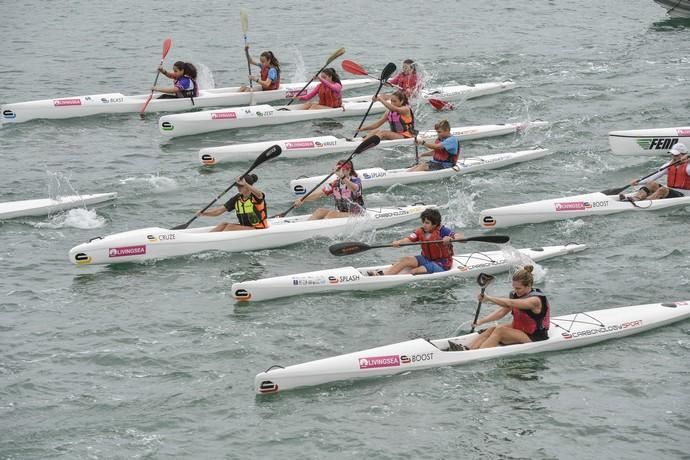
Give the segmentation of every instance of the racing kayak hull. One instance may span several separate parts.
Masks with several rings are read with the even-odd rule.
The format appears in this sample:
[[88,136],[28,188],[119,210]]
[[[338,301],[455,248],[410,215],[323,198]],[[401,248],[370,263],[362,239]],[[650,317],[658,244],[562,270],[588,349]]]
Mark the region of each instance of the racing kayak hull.
[[[228,109],[221,109],[162,116],[159,120],[159,129],[162,135],[169,138],[200,134],[217,131],[282,124],[319,119],[329,119],[364,115],[369,109],[371,101],[371,95],[362,97],[344,98],[342,107],[336,108],[312,110],[300,110],[303,105],[281,106],[258,105]],[[427,93],[432,97],[450,101],[469,99],[502,92],[512,89],[515,85],[512,81],[502,82],[477,84],[472,86],[462,85],[441,88]],[[385,112],[385,107],[379,101],[372,105],[369,113],[373,114]]]
[[[438,180],[480,171],[494,169],[543,157],[550,153],[548,149],[534,149],[530,150],[487,155],[480,157],[473,157],[467,158],[453,167],[434,171],[422,171],[408,172],[407,168],[388,170],[381,168],[369,168],[356,170],[362,182],[362,188],[366,189],[378,187],[387,187],[398,184],[407,184]],[[327,176],[316,176],[291,180],[290,187],[294,195],[302,196],[323,180]]]
[[368,209],[364,216],[308,221],[309,215],[271,219],[269,228],[258,230],[247,230],[220,232],[209,232],[214,227],[209,227],[179,230],[172,230],[160,228],[145,228],[96,238],[72,248],[69,253],[69,260],[77,265],[140,262],[153,259],[162,259],[211,251],[239,252],[278,248],[317,237],[337,237],[357,231],[387,227],[418,218],[424,209],[435,206],[416,205],[403,207],[391,208]]
[[675,128],[663,128],[616,131],[609,132],[609,142],[612,153],[616,155],[645,156],[652,156],[668,154],[668,152],[676,143],[680,142],[690,146],[690,127],[677,127]]
[[667,10],[667,14],[672,18],[690,18],[690,0],[653,0],[658,4],[665,8]]
[[[7,104],[1,105],[2,123],[19,123],[37,119],[63,119],[104,114],[135,113],[140,111],[151,93],[129,96],[119,93],[105,93],[92,95],[68,97]],[[249,92],[240,92],[240,87],[226,87],[200,90],[200,95],[194,99],[194,104],[189,98],[163,99],[153,98],[147,107],[147,112],[167,112],[184,111],[202,107],[236,106],[247,105],[251,103]],[[305,82],[283,84],[278,90],[255,91],[253,102],[258,105],[294,96],[307,84]],[[352,89],[369,86],[378,82],[370,79],[347,79],[342,81],[344,89]],[[315,87],[317,83],[311,83],[310,88]]]
[[[366,267],[343,267],[242,282],[233,284],[231,291],[235,300],[239,302],[260,301],[299,295],[348,291],[375,291],[420,282],[439,279],[476,276],[480,272],[492,274],[508,270],[513,265],[518,264],[517,258],[501,251],[490,251],[456,255],[453,259],[453,266],[447,271],[431,274],[413,275],[407,272],[396,275],[382,276],[371,276],[367,273],[388,269],[390,265]],[[553,246],[518,250],[521,254],[536,262],[584,250],[587,246],[578,244],[570,244],[563,246]]]
[[421,338],[286,367],[274,366],[256,375],[254,385],[256,394],[265,394],[345,380],[354,380],[393,375],[410,371],[465,364],[491,359],[564,350],[586,346],[612,339],[625,337],[677,322],[690,317],[690,300],[668,303],[658,303],[605,309],[552,317],[548,340],[476,350],[448,351],[449,339],[467,346],[477,335],[476,333],[455,337],[431,340]]
[[42,199],[26,200],[0,203],[0,220],[20,217],[48,215],[57,212],[79,207],[101,203],[116,199],[117,193],[112,192],[99,194],[79,195],[65,196],[54,199]]
[[636,201],[634,204],[627,201],[619,201],[618,196],[606,195],[600,192],[592,193],[539,201],[484,210],[480,214],[480,225],[485,228],[490,229],[502,228],[511,226],[585,217],[605,215],[624,212],[652,211],[690,205],[690,196],[657,200]]
[[[317,136],[319,137],[300,138],[203,148],[199,152],[199,160],[201,164],[209,166],[221,163],[253,161],[259,153],[276,144],[281,146],[283,152],[279,159],[291,159],[312,158],[329,154],[352,152],[361,142],[362,138],[350,139],[339,138],[334,136]],[[541,121],[530,122],[458,127],[451,129],[452,134],[462,141],[466,141],[518,133],[530,128],[547,126],[549,122]],[[378,147],[414,146],[414,139],[410,138],[391,140],[382,140]],[[430,140],[437,138],[437,133],[432,130],[418,133],[418,137]]]

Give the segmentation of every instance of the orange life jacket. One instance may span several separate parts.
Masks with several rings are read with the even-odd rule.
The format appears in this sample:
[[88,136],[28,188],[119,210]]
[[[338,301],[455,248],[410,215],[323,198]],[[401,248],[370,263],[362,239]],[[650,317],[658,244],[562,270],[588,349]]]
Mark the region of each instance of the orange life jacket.
[[[421,247],[422,254],[427,260],[436,262],[444,268],[449,268],[452,263],[453,251],[452,245],[447,245],[443,243],[430,243],[428,244],[422,244]],[[441,226],[440,225],[427,236],[421,227],[415,230],[415,234],[418,242],[441,240],[440,231]]]
[[319,105],[335,108],[342,107],[342,98],[341,93],[337,93],[329,88],[325,84],[320,84],[318,93],[319,97]]
[[[277,78],[271,82],[271,84],[266,87],[261,86],[263,90],[275,90],[279,88],[280,82],[280,70],[277,68],[275,68],[277,76]],[[268,77],[268,73],[271,67],[267,66],[261,66],[260,80],[265,81]]]
[[690,189],[690,177],[687,173],[686,169],[687,167],[687,163],[677,164],[679,165],[669,166],[668,171],[667,186],[673,188],[688,190]]

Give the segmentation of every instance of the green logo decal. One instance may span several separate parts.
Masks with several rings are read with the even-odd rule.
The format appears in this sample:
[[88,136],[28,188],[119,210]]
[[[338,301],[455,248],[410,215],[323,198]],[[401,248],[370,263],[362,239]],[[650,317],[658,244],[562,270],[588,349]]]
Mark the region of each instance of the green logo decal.
[[652,139],[638,139],[636,142],[642,149],[647,150],[651,149],[651,147]]

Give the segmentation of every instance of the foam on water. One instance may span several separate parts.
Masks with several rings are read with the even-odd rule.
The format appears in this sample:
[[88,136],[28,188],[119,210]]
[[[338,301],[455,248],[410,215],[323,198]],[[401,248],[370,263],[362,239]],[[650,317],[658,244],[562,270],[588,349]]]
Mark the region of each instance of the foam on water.
[[98,215],[95,210],[91,210],[82,208],[76,208],[52,216],[49,222],[42,222],[31,224],[37,228],[47,228],[56,229],[68,227],[83,229],[93,229],[103,227],[106,223],[106,219]]

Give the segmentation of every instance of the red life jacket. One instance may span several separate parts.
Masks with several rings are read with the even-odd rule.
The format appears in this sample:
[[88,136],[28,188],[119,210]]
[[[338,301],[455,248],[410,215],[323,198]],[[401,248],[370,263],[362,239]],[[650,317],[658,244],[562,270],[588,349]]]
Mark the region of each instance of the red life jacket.
[[688,163],[684,163],[668,167],[668,171],[667,186],[673,188],[682,189],[686,190],[690,189],[690,176],[688,176],[686,169]]
[[[452,265],[453,249],[452,245],[447,245],[443,243],[431,243],[427,244],[422,244],[421,247],[422,254],[427,260],[435,262],[447,269]],[[421,227],[415,230],[415,234],[418,242],[428,241],[441,240],[440,231],[441,226],[440,225],[427,236]]]
[[[266,87],[261,86],[263,90],[275,90],[279,88],[280,82],[280,70],[277,68],[275,68],[277,76],[276,80],[272,81],[271,84]],[[260,79],[264,82],[268,77],[268,73],[271,67],[267,66],[261,66]]]
[[[456,165],[460,156],[461,148],[459,140],[455,137],[454,137],[458,143],[458,147],[456,155],[452,155],[444,148],[440,150],[434,149],[433,160],[440,162],[448,162],[452,160],[454,165]],[[435,141],[436,144],[440,144],[442,139],[438,138]]]
[[418,83],[417,73],[411,73],[407,75],[401,73],[396,77],[395,76],[394,81],[408,96],[412,96],[416,92]]
[[520,297],[515,296],[511,291],[510,298],[513,299],[520,298],[539,297],[542,307],[540,313],[536,314],[529,310],[524,310],[516,308],[512,309],[513,320],[512,327],[522,331],[529,335],[531,335],[539,331],[545,331],[549,329],[550,323],[550,305],[544,293],[537,288],[535,288],[524,296]]
[[342,107],[342,98],[341,93],[337,93],[333,91],[324,84],[320,84],[318,93],[319,97],[319,105],[321,105],[334,108],[338,108]]

